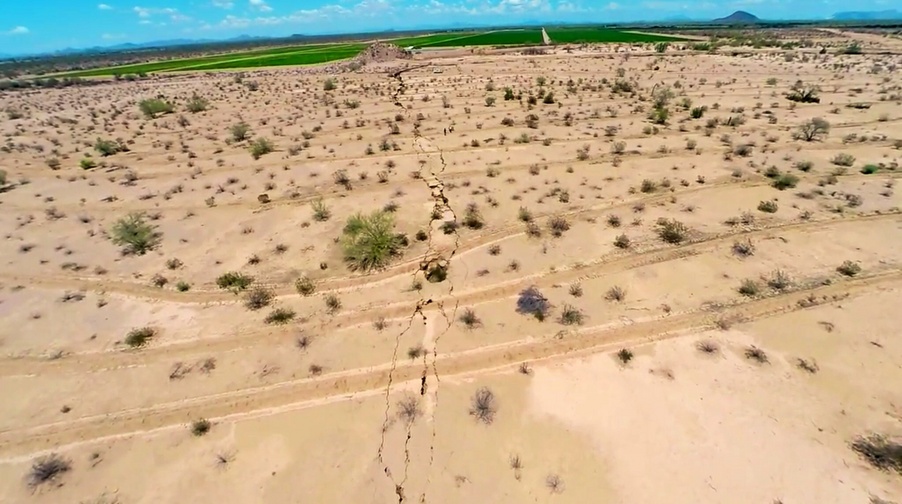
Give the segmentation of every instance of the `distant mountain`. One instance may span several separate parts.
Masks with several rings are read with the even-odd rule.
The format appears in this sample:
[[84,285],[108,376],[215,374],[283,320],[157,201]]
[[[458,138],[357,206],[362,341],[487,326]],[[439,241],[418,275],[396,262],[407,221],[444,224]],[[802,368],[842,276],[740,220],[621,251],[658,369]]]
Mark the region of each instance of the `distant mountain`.
[[872,20],[897,20],[902,19],[902,12],[895,10],[886,10],[882,11],[859,11],[839,12],[834,14],[831,18],[832,20],[843,21]]
[[749,23],[756,23],[760,21],[758,17],[750,13],[743,11],[737,11],[729,16],[723,18],[715,19],[711,22],[718,23],[728,23],[732,24]]

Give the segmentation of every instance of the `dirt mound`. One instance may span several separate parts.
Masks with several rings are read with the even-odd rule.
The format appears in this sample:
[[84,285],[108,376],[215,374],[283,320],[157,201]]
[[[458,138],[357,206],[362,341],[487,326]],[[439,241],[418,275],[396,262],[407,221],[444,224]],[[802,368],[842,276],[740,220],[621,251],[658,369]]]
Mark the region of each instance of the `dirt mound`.
[[392,44],[378,42],[369,46],[358,55],[352,61],[362,64],[379,63],[387,62],[402,59],[408,59],[411,57],[410,53]]

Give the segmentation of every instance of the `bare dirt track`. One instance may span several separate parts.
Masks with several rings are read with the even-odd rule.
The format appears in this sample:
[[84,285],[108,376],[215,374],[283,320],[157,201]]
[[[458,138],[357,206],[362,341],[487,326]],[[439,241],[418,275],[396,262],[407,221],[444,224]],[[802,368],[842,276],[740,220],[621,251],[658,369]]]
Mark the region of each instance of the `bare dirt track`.
[[[898,473],[872,468],[849,445],[858,436],[876,432],[891,440],[902,434],[900,393],[902,270],[902,199],[897,195],[902,90],[891,79],[900,57],[879,54],[879,38],[862,40],[870,55],[835,55],[855,34],[824,33],[825,55],[814,49],[697,53],[672,45],[665,54],[619,46],[552,49],[545,55],[435,53],[332,76],[287,69],[231,74],[187,75],[63,90],[0,94],[4,141],[0,255],[0,385],[6,393],[0,417],[0,500],[14,502],[314,501],[319,502],[748,502],[861,502],[902,499]],[[373,270],[352,268],[346,248],[355,213],[391,215],[391,232],[404,234],[397,257]],[[115,242],[117,222],[135,212],[157,234],[146,254],[127,253]],[[53,453],[69,468],[31,485],[35,460]],[[796,81],[818,88],[820,103],[795,103],[784,97]],[[145,117],[137,104],[160,95],[174,111]],[[228,271],[253,277],[244,290],[219,287]],[[670,472],[652,462],[664,438]],[[205,98],[205,110],[188,111],[193,96]],[[801,137],[805,127],[822,126],[811,142]],[[128,149],[103,155],[104,140]],[[648,490],[647,479],[666,481],[668,488]],[[524,300],[542,301],[540,317]]]

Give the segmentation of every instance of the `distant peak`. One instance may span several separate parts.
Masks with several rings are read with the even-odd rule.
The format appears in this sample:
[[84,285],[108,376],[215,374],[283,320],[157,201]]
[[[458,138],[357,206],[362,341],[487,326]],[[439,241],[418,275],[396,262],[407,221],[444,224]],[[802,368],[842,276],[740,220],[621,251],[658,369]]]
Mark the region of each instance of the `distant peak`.
[[752,14],[745,11],[739,11],[735,12],[729,16],[713,20],[714,22],[729,23],[754,23],[760,21],[758,17]]

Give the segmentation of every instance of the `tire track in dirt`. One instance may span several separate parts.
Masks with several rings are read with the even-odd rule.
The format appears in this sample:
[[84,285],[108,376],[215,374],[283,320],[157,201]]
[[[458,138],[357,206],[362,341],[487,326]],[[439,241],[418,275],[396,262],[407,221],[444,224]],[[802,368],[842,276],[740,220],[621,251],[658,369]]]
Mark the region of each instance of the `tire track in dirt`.
[[[192,421],[198,418],[220,419],[235,415],[259,412],[297,403],[382,389],[391,371],[396,383],[420,379],[422,368],[419,362],[401,362],[390,368],[386,365],[331,374],[315,378],[284,382],[272,385],[232,391],[197,398],[56,423],[0,432],[0,452],[7,456],[61,447],[69,444],[155,430]],[[443,377],[488,372],[525,362],[567,357],[583,352],[662,340],[714,327],[716,319],[710,311],[692,311],[612,327],[588,328],[561,336],[548,335],[538,338],[529,338],[506,344],[438,356],[436,365]],[[845,279],[826,286],[804,289],[736,304],[719,312],[720,317],[728,316],[746,322],[812,307],[811,299],[820,304],[864,294],[875,289],[889,288],[898,284],[902,278],[902,271],[894,269],[875,276]]]
[[[576,283],[654,264],[658,264],[698,255],[729,244],[739,238],[759,240],[770,235],[810,229],[820,229],[885,220],[902,222],[900,213],[840,217],[829,221],[800,221],[778,224],[750,231],[728,232],[700,237],[683,245],[652,249],[638,253],[618,250],[589,263],[558,268],[553,272],[540,272],[434,299],[432,304],[422,306],[422,313],[427,314],[436,310],[442,302],[452,301],[463,306],[473,306],[514,296],[530,285],[545,287],[554,284]],[[245,331],[232,335],[161,346],[152,346],[140,350],[106,351],[75,354],[53,360],[31,357],[0,358],[0,377],[32,374],[101,372],[106,370],[191,359],[186,357],[233,352],[257,346],[276,345],[290,340],[298,327],[281,328],[268,326],[257,330]],[[358,325],[371,323],[375,318],[404,319],[418,306],[416,301],[380,305],[374,304],[343,313],[336,319],[331,319],[314,329],[319,332],[352,328]]]
[[[0,272],[0,282],[44,288],[102,292],[146,298],[152,300],[176,302],[186,304],[235,303],[241,302],[234,294],[217,289],[211,284],[193,286],[191,291],[183,293],[172,290],[166,290],[146,284],[93,276],[55,275],[25,276]],[[568,217],[584,216],[588,217],[612,211],[627,209],[639,204],[649,205],[668,200],[675,196],[685,196],[728,188],[750,188],[767,186],[771,183],[769,179],[757,176],[750,180],[738,181],[729,177],[713,182],[672,193],[664,193],[622,201],[612,201],[568,210],[535,212],[534,216],[539,219],[557,215]],[[412,275],[419,269],[422,258],[419,254],[412,254],[412,258],[395,264],[378,273],[327,278],[317,282],[317,293],[339,292],[360,288],[374,288],[404,276]],[[505,240],[524,233],[522,224],[516,223],[488,229],[484,232],[472,235],[460,244],[457,257],[497,241]],[[259,277],[256,283],[274,289],[276,295],[281,297],[297,295],[294,288]],[[841,180],[872,180],[874,175],[845,175]],[[902,178],[902,173],[892,174],[891,178]]]

